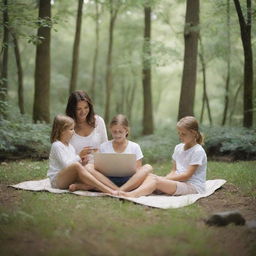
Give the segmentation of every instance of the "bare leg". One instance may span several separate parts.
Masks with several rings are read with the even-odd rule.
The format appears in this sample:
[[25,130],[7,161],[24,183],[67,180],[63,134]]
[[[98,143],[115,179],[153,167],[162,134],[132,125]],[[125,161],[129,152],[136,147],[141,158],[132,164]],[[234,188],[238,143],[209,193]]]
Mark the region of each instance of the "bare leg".
[[171,195],[175,193],[177,188],[177,184],[176,182],[165,178],[166,177],[161,177],[157,176],[156,183],[156,189],[166,194],[167,194]]
[[120,196],[129,197],[138,197],[151,194],[152,192],[156,190],[156,184],[157,176],[152,174],[149,174],[141,185],[136,189],[130,192],[119,191],[118,193]]
[[153,169],[151,165],[147,164],[145,165],[144,165],[138,169],[137,169],[135,174],[123,185],[120,187],[120,191],[130,191],[137,188],[138,187],[142,184],[146,177],[150,174]]
[[70,184],[72,184],[77,181],[79,181],[83,183],[84,184],[94,187],[103,192],[116,195],[118,193],[105,185],[99,181],[84,168],[81,164],[77,162],[72,164],[66,168],[60,171],[56,178],[56,183],[58,188],[68,188]]
[[81,183],[75,183],[70,185],[69,186],[69,191],[73,192],[79,190],[83,190],[87,191],[95,188],[93,187],[92,186]]
[[87,164],[85,167],[95,178],[110,188],[114,190],[119,190],[119,187],[117,186],[110,180],[104,175],[95,169],[93,164]]

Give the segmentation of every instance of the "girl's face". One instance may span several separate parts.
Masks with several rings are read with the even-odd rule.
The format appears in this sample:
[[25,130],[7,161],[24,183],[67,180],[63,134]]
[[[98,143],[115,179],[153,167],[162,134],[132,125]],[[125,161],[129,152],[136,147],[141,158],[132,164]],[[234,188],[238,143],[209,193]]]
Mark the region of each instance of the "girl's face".
[[192,130],[189,130],[185,128],[181,127],[177,127],[179,137],[182,143],[183,142],[185,144],[192,144],[196,142],[196,132]]
[[87,121],[86,120],[86,118],[90,110],[88,102],[84,101],[80,101],[77,103],[76,110],[76,121],[81,122]]
[[72,125],[66,128],[61,134],[60,138],[61,142],[65,143],[63,144],[68,144],[71,138],[74,133],[74,124],[72,124]]
[[121,125],[117,124],[118,125],[113,125],[110,129],[112,136],[113,140],[117,142],[122,142],[126,140],[126,136],[128,133],[128,132],[127,128]]

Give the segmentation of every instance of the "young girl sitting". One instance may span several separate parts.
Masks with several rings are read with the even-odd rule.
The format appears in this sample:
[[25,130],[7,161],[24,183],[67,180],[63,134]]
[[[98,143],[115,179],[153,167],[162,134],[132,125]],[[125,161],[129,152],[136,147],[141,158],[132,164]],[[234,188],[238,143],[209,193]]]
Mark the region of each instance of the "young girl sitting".
[[203,139],[201,134],[199,131],[198,121],[193,116],[188,116],[181,119],[177,124],[177,128],[180,139],[182,143],[176,145],[173,155],[172,154],[173,163],[171,171],[168,175],[164,177],[153,175],[152,174],[147,177],[140,187],[130,192],[119,192],[119,195],[127,197],[137,197],[150,194],[155,190],[171,195],[181,195],[201,193],[205,192],[206,171],[207,165],[207,157],[202,145]]
[[[112,135],[113,140],[108,141],[100,145],[99,152],[106,153],[117,153],[136,154],[136,170],[135,174],[131,176],[121,177],[107,177],[102,174],[95,169],[93,164],[87,164],[86,169],[95,177],[103,182],[107,186],[114,190],[123,191],[130,191],[136,188],[142,184],[142,183],[152,170],[151,166],[147,164],[142,166],[142,161],[143,155],[140,147],[138,144],[127,139],[129,131],[129,126],[127,118],[123,115],[119,114],[113,118],[110,124],[110,131]],[[87,188],[82,184],[75,184],[71,187],[77,190],[83,190]]]
[[50,179],[52,187],[61,189],[65,189],[75,182],[83,183],[87,190],[93,188],[95,188],[103,192],[111,194],[115,194],[117,192],[103,184],[100,180],[96,178],[86,170],[82,164],[82,159],[87,155],[82,153],[77,156],[73,147],[69,142],[74,132],[74,123],[73,119],[67,116],[61,115],[57,115],[54,120],[52,129],[51,138],[52,144],[49,159],[49,169],[47,175]]

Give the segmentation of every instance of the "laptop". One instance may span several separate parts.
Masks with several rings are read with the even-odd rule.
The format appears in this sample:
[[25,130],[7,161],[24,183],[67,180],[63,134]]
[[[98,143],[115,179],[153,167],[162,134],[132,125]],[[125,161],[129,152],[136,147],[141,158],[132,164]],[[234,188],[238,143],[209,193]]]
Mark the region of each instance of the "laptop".
[[94,156],[94,161],[95,169],[99,171],[106,176],[116,176],[114,177],[130,176],[134,174],[136,169],[136,156],[135,154],[113,153],[101,153],[97,152],[93,154]]

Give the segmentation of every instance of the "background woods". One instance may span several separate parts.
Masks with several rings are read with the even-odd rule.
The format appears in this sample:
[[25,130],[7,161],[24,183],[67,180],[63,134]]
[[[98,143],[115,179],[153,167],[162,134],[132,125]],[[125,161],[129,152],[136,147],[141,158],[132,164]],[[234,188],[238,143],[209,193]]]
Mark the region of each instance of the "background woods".
[[115,114],[121,112],[127,115],[131,122],[133,135],[157,133],[160,129],[174,127],[177,119],[185,115],[194,115],[205,125],[255,128],[255,116],[255,75],[254,71],[256,46],[255,5],[254,1],[222,0],[208,2],[187,0],[187,1],[148,0],[140,1],[129,0],[43,1],[25,0],[21,1],[11,0],[1,0],[1,49],[0,62],[1,84],[0,113],[3,121],[15,122],[12,118],[18,116],[27,123],[33,121],[50,123],[54,115],[64,112],[68,94],[75,89],[85,90],[91,95],[95,103],[96,112],[105,118],[106,123]]

